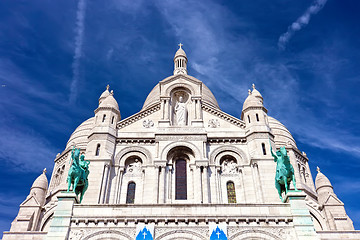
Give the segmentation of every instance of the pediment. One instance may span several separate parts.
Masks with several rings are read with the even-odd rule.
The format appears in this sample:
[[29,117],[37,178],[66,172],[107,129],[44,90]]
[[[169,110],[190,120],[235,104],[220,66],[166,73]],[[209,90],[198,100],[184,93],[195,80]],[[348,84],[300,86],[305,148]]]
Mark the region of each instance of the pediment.
[[154,128],[157,121],[157,118],[159,118],[160,103],[158,103],[131,116],[122,120],[117,123],[117,128],[123,130],[133,130],[134,127],[136,127],[136,130],[142,129],[145,130],[153,129]]
[[26,200],[19,205],[21,206],[40,206],[40,204],[37,200],[32,194],[31,196],[25,199]]
[[325,202],[324,206],[325,205],[343,205],[342,201],[339,200],[335,195],[331,194],[330,194]]

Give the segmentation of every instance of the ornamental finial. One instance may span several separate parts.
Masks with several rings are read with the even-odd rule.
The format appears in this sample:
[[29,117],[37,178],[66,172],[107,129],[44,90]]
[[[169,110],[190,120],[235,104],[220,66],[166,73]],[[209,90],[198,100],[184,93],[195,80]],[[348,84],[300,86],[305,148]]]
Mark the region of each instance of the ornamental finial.
[[182,48],[183,44],[181,43],[178,44],[178,45],[180,49]]
[[44,174],[46,174],[47,171],[46,168],[44,168],[43,173]]
[[109,90],[109,86],[110,88],[109,84],[106,86],[106,90]]
[[252,87],[254,90],[255,88],[255,84],[253,82]]
[[319,173],[320,173],[320,169],[317,165],[317,167],[316,171]]
[[248,89],[248,94],[251,95],[251,91],[252,90]]

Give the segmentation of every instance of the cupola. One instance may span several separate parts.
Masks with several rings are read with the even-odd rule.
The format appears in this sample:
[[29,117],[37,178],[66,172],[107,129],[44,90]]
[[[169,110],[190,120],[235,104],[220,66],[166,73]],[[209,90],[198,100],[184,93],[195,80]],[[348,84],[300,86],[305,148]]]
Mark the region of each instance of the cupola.
[[183,74],[187,74],[187,57],[185,52],[182,48],[183,44],[180,43],[179,46],[179,48],[176,53],[174,57],[174,75]]

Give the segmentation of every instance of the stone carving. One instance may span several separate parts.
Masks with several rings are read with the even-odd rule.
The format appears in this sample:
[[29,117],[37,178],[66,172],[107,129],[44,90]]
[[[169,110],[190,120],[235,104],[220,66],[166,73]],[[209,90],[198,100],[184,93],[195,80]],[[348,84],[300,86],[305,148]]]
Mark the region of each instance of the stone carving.
[[276,155],[274,154],[272,150],[271,143],[270,144],[270,151],[273,157],[274,157],[274,161],[277,162],[276,170],[275,183],[276,188],[278,191],[279,197],[283,202],[282,193],[285,192],[285,195],[289,190],[290,186],[290,182],[293,181],[293,186],[294,184],[295,191],[298,191],[296,185],[295,177],[294,173],[294,169],[290,162],[289,156],[287,155],[287,151],[285,147],[280,147],[280,150],[276,151]]
[[82,200],[84,195],[84,194],[88,187],[88,177],[89,173],[88,166],[90,163],[90,161],[84,159],[85,156],[82,154],[80,157],[80,149],[74,146],[71,153],[71,158],[70,160],[71,166],[68,173],[68,179],[67,177],[68,187],[67,192],[71,191],[70,190],[71,185],[73,185],[73,191],[77,195],[81,194],[80,195],[80,204]]
[[142,163],[140,159],[136,158],[133,162],[129,163],[126,168],[126,172],[129,173],[136,174],[141,173],[142,165]]
[[215,128],[220,127],[220,123],[219,123],[218,119],[210,119],[208,122],[208,127],[213,128]]
[[234,161],[236,160],[229,159],[225,159],[222,164],[222,173],[225,174],[234,174],[238,173],[238,167],[236,162]]
[[176,120],[177,125],[180,126],[185,126],[187,122],[187,111],[186,104],[182,96],[180,96],[178,101],[177,101],[174,109]]
[[148,128],[150,128],[154,126],[154,122],[152,120],[148,119],[147,119],[143,121],[143,127]]
[[72,240],[78,240],[82,239],[82,238],[85,234],[85,230],[82,229],[77,231],[72,230],[70,233],[69,239]]

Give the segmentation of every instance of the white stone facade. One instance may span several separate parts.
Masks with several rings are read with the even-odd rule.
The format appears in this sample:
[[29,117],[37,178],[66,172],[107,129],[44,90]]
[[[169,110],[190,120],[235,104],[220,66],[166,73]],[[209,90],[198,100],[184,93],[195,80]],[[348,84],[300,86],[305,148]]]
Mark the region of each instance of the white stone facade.
[[[307,155],[298,149],[290,132],[277,120],[267,115],[268,110],[264,107],[263,98],[254,86],[244,104],[240,119],[221,111],[213,94],[201,81],[187,74],[187,57],[181,45],[174,58],[174,75],[159,82],[149,94],[141,111],[122,120],[118,105],[108,86],[101,96],[94,116],[81,124],[72,134],[64,151],[56,157],[54,168],[48,188],[35,182],[32,189],[40,189],[36,195],[33,190],[22,204],[9,232],[4,233],[4,239],[135,239],[136,224],[141,223],[155,223],[155,239],[209,239],[209,222],[226,223],[228,231],[228,239],[360,239],[360,231],[355,231],[342,203],[336,196],[328,179],[319,171],[315,186],[309,167]],[[271,156],[269,138],[273,148],[286,147],[295,171],[297,187],[303,192],[287,196],[285,203],[281,202],[274,185],[276,164]],[[90,162],[89,187],[81,204],[70,194],[61,193],[67,189],[66,179],[69,168],[70,152],[74,143]]]

